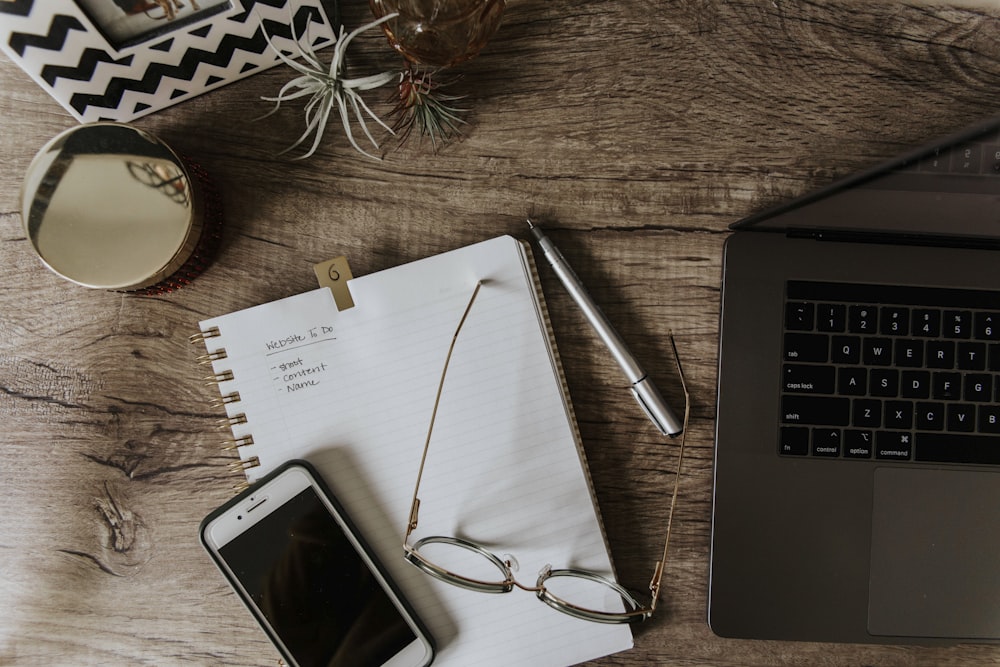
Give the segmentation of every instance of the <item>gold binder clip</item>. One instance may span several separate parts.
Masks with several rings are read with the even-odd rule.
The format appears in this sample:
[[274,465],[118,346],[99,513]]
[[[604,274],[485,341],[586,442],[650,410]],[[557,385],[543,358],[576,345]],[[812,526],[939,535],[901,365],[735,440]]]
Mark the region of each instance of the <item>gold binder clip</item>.
[[227,353],[224,348],[202,355],[196,357],[196,363],[203,365],[209,365],[215,361],[227,358]]
[[248,420],[245,414],[241,413],[236,415],[228,417],[218,420],[218,426],[220,430],[223,430],[241,424],[246,424]]
[[238,391],[234,391],[217,398],[210,399],[210,405],[215,408],[222,407],[227,404],[232,403],[240,402],[241,398]]
[[245,480],[232,486],[235,495],[249,488],[251,484]]
[[259,458],[255,456],[244,460],[238,460],[227,465],[232,472],[244,472],[249,469],[260,466]]
[[347,284],[353,277],[346,257],[341,256],[313,266],[320,287],[329,287],[334,297],[338,310],[343,310],[353,307],[354,303]]
[[253,445],[254,443],[252,435],[247,435],[240,438],[228,439],[222,441],[222,451],[231,451],[241,447]]
[[207,385],[217,385],[223,382],[231,381],[235,378],[231,370],[226,370],[204,378],[204,383]]
[[189,337],[189,342],[193,344],[202,344],[207,339],[217,337],[221,335],[218,327],[211,327],[208,329],[190,336]]

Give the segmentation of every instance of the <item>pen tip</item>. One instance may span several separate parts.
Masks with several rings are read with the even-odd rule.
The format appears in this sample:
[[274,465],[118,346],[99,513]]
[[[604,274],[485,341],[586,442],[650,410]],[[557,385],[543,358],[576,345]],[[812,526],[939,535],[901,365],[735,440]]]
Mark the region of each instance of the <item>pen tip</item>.
[[529,227],[529,228],[533,229],[534,228],[534,224],[532,222],[530,218],[529,217],[526,221]]

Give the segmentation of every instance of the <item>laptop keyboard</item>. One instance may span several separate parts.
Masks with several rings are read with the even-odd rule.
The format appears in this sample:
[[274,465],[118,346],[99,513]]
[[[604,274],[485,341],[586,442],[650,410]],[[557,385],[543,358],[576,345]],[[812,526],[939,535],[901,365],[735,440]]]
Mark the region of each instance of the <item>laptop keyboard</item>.
[[816,282],[789,281],[786,292],[779,453],[784,456],[980,464],[1000,464],[1000,292]]

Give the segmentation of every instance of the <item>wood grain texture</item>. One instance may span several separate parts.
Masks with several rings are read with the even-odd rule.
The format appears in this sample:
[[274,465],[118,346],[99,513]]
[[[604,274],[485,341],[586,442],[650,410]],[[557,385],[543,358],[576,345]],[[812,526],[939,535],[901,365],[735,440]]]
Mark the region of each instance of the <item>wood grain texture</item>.
[[[665,331],[675,331],[693,396],[693,416],[662,610],[636,633],[636,649],[595,662],[601,665],[975,665],[1000,663],[1000,648],[865,646],[727,640],[714,637],[705,623],[711,492],[712,440],[721,253],[728,225],[741,217],[995,112],[1000,108],[1000,11],[993,2],[955,4],[716,0],[573,2],[569,0],[510,0],[501,30],[480,57],[464,65],[458,87],[471,111],[464,138],[434,153],[427,144],[387,148],[382,162],[356,155],[334,125],[315,156],[303,162],[274,157],[303,130],[298,108],[253,123],[291,73],[278,67],[136,122],[203,164],[221,186],[227,222],[220,256],[193,284],[171,295],[144,298],[77,288],[48,273],[33,256],[21,226],[19,187],[30,158],[47,139],[75,122],[9,60],[0,60],[0,435],[0,665],[275,665],[277,656],[197,545],[198,521],[232,494],[211,388],[202,385],[188,338],[201,319],[309,289],[315,284],[311,264],[346,253],[357,276],[507,232],[526,239],[525,215],[537,215],[636,353],[678,399]],[[674,446],[657,437],[630,399],[613,364],[550,271],[541,274],[615,560],[625,583],[641,588],[651,572],[666,514]],[[397,66],[380,35],[357,39],[351,62],[359,72]],[[367,2],[345,2],[343,18],[352,27],[368,19]],[[392,106],[375,93],[372,103],[383,114]]]

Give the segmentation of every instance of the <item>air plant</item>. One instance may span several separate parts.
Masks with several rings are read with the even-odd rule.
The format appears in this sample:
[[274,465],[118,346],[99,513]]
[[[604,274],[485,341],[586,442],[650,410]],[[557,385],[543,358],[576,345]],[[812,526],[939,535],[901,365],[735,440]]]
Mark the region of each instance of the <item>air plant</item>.
[[[330,66],[324,66],[306,40],[295,38],[300,60],[279,50],[265,33],[268,43],[282,61],[301,75],[284,84],[277,96],[261,98],[275,103],[275,107],[261,118],[267,117],[278,111],[282,103],[308,97],[305,109],[306,129],[297,141],[279,154],[284,154],[298,147],[312,135],[312,143],[307,152],[293,159],[303,159],[311,156],[317,150],[334,107],[339,113],[348,140],[357,151],[374,159],[380,159],[365,150],[358,144],[352,129],[352,117],[376,151],[380,147],[368,127],[366,116],[392,135],[399,135],[401,144],[405,142],[416,127],[419,137],[428,137],[436,151],[439,142],[453,139],[461,134],[460,125],[467,122],[460,117],[466,110],[453,105],[462,98],[442,92],[453,80],[434,79],[430,71],[417,70],[407,63],[402,71],[388,71],[373,75],[349,79],[344,77],[347,47],[357,35],[397,17],[399,13],[391,13],[348,33],[342,25],[335,41]],[[379,118],[365,103],[360,93],[387,85],[395,79],[397,87],[389,101],[396,103],[387,117],[395,119],[392,127]]]
[[296,142],[284,150],[281,155],[298,147],[313,133],[314,137],[310,149],[296,159],[304,159],[314,154],[320,143],[333,108],[337,108],[346,134],[352,146],[361,153],[374,159],[379,158],[362,149],[354,137],[351,121],[351,113],[367,138],[377,150],[379,145],[372,135],[365,120],[366,115],[391,134],[393,130],[370,109],[359,93],[381,87],[397,79],[398,73],[393,71],[357,78],[344,78],[345,56],[348,45],[357,35],[396,17],[394,12],[348,33],[342,25],[335,41],[333,53],[329,67],[324,67],[311,47],[296,39],[301,62],[278,50],[266,35],[268,43],[282,62],[301,74],[282,87],[277,96],[261,98],[275,103],[275,107],[263,118],[275,113],[283,103],[309,96],[305,109],[306,129]]
[[443,89],[453,83],[454,79],[443,81],[434,79],[431,72],[418,70],[408,65],[399,76],[398,89],[390,100],[395,100],[395,105],[389,114],[389,118],[395,118],[392,130],[399,135],[401,144],[407,140],[414,128],[418,129],[420,137],[428,136],[433,148],[437,150],[438,140],[449,140],[461,134],[460,124],[467,122],[459,116],[467,110],[452,105],[464,97],[442,93]]

